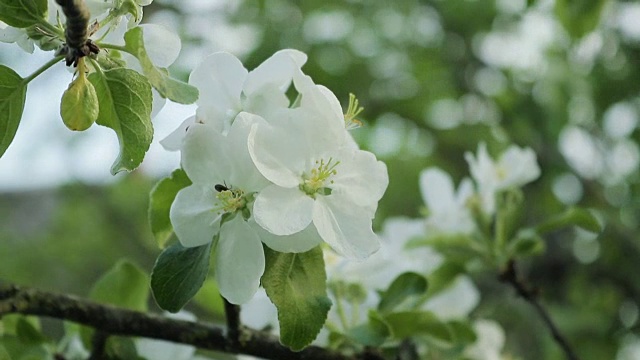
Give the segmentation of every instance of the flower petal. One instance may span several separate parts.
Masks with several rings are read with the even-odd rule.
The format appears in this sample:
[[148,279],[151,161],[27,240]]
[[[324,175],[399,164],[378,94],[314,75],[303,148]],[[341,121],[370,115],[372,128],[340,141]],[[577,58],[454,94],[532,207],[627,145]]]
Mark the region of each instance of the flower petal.
[[182,245],[186,247],[197,247],[208,243],[212,241],[213,237],[219,230],[219,217],[214,211],[216,201],[215,190],[205,187],[197,185],[191,185],[179,191],[170,209],[170,220],[176,234]]
[[379,239],[373,231],[371,219],[367,213],[354,206],[350,206],[337,196],[332,195],[326,196],[321,196],[316,199],[313,210],[313,222],[322,239],[326,242],[338,253],[349,258],[362,259],[366,258],[378,250],[380,246]]
[[221,295],[231,303],[236,304],[241,304],[250,300],[258,289],[265,266],[265,258],[261,242],[254,230],[239,215],[223,224],[215,253],[215,274]]
[[179,151],[182,147],[182,143],[188,129],[191,125],[195,123],[196,116],[191,116],[182,122],[176,130],[175,130],[162,140],[161,139],[160,143],[166,150],[171,151]]
[[316,228],[311,224],[301,231],[293,234],[292,235],[280,236],[275,235],[267,231],[255,222],[250,221],[250,223],[262,241],[264,243],[273,250],[285,253],[299,253],[309,251],[321,243],[322,243],[322,239],[317,232]]
[[181,41],[178,35],[163,26],[154,24],[144,24],[139,26],[143,29],[143,38],[146,52],[154,65],[158,67],[167,67],[174,63],[180,53],[181,45]]
[[295,49],[286,49],[278,51],[252,71],[249,74],[244,85],[244,93],[249,96],[258,91],[261,91],[265,85],[275,85],[283,94],[291,83],[294,72],[302,67],[307,59],[307,55]]
[[346,197],[360,207],[370,207],[376,204],[382,197],[389,183],[388,174],[386,166],[383,162],[377,160],[375,156],[370,152],[349,148],[344,148],[336,157],[340,162],[337,168],[337,173],[333,176],[334,184],[330,187],[342,196]]
[[275,235],[289,235],[294,234],[303,230],[311,223],[314,204],[314,200],[305,194],[297,188],[285,188],[275,185],[271,185],[260,192],[257,197],[254,204],[253,213],[256,222],[266,230]]
[[420,178],[419,182],[423,200],[430,212],[435,213],[441,213],[446,212],[455,207],[456,203],[454,186],[449,174],[436,167],[432,167],[424,170],[420,173]]
[[191,125],[188,130],[183,143],[181,158],[182,166],[192,182],[212,186],[224,183],[232,172],[234,159],[229,156],[226,137],[221,134],[209,125],[196,123]]
[[298,173],[304,166],[305,156],[307,148],[302,140],[303,136],[293,137],[287,136],[286,127],[275,127],[270,125],[258,124],[254,124],[251,129],[248,140],[248,147],[250,155],[255,165],[265,178],[278,185],[284,187],[293,188],[298,186],[300,181]]
[[211,55],[206,58],[194,69],[189,78],[189,83],[199,89],[199,98],[197,102],[198,108],[197,112],[198,120],[206,123],[211,122],[215,123],[222,128],[226,130],[237,113],[241,111],[241,98],[242,87],[248,73],[239,60],[231,54],[223,52],[219,52]]
[[258,171],[249,154],[248,145],[248,138],[252,125],[257,123],[266,124],[265,120],[259,116],[245,112],[241,112],[234,121],[226,137],[227,154],[233,157],[231,164],[233,169],[230,175],[227,179],[231,185],[242,189],[246,192],[259,191],[271,183]]

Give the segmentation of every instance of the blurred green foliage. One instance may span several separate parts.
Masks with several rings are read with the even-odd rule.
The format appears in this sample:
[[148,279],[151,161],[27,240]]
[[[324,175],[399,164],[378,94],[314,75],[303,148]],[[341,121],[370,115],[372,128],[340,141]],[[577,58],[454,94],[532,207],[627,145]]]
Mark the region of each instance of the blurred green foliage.
[[[631,161],[638,153],[623,153],[621,160],[609,154],[623,141],[637,151],[639,133],[635,126],[623,136],[613,136],[618,125],[606,124],[614,107],[623,103],[637,118],[640,111],[640,38],[628,36],[617,20],[632,2],[595,0],[519,1],[462,0],[338,1],[312,0],[301,2],[290,0],[232,1],[196,10],[178,1],[156,0],[146,13],[146,21],[169,19],[183,37],[184,55],[172,71],[185,75],[193,64],[188,54],[205,55],[198,52],[241,28],[253,34],[250,41],[231,36],[227,42],[238,41],[246,65],[250,70],[280,48],[298,48],[310,56],[304,70],[318,83],[331,88],[346,106],[349,92],[355,93],[366,110],[362,115],[366,125],[353,133],[362,146],[375,152],[389,165],[390,186],[380,205],[376,226],[390,216],[418,216],[422,201],[418,186],[418,173],[427,166],[440,166],[458,180],[469,175],[463,152],[476,150],[479,141],[486,141],[494,153],[511,143],[534,148],[543,173],[540,179],[525,188],[525,223],[534,224],[574,204],[596,210],[606,227],[598,238],[573,229],[546,235],[546,253],[524,264],[523,273],[530,284],[540,288],[541,298],[582,359],[613,359],[626,335],[639,334],[640,272],[640,190],[637,163],[630,171],[616,173],[615,161]],[[3,280],[86,295],[93,282],[124,255],[148,271],[158,251],[147,223],[146,205],[153,181],[135,172],[114,185],[103,187],[73,183],[56,189],[25,193],[0,194],[0,274]],[[474,315],[498,319],[507,334],[507,353],[518,359],[562,359],[561,352],[531,308],[497,280],[497,273],[475,274],[484,299]],[[571,161],[563,144],[570,129],[579,129],[592,138],[596,152],[591,165],[601,163],[598,169],[588,172]],[[216,24],[226,23],[226,33]],[[574,145],[578,151],[591,151]]]

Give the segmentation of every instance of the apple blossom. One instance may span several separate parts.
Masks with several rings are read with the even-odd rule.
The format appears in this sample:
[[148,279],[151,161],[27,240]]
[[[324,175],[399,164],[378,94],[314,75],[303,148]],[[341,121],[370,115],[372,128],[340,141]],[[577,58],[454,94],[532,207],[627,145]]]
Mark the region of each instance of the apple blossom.
[[471,174],[477,185],[482,200],[484,211],[488,214],[494,214],[496,203],[495,196],[497,192],[522,186],[536,179],[540,176],[540,169],[536,161],[536,156],[532,149],[528,148],[522,148],[512,145],[502,154],[497,162],[492,159],[488,153],[485,143],[480,143],[478,147],[477,157],[467,151],[465,158],[469,165]]
[[475,230],[475,224],[467,204],[468,199],[473,195],[473,186],[470,179],[466,178],[462,180],[456,193],[453,183],[449,175],[438,168],[430,168],[421,171],[419,183],[423,200],[427,208],[428,214],[426,220],[426,227],[427,235],[438,234],[469,234]]

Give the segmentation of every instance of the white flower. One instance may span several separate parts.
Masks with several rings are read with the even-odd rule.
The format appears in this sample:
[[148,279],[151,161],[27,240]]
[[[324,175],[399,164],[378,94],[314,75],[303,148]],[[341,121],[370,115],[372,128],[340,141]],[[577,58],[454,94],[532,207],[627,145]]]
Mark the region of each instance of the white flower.
[[0,22],[0,42],[9,43],[15,43],[27,53],[33,53],[34,49],[34,43],[29,38],[25,29],[21,29],[12,27],[1,21]]
[[442,320],[459,319],[466,318],[469,314],[478,304],[480,300],[480,295],[478,290],[470,278],[464,275],[459,275],[447,288],[427,300],[422,307],[423,310],[427,310],[432,312]]
[[320,113],[305,105],[305,99],[311,99],[303,94],[301,106],[281,112],[277,118],[269,119],[272,124],[257,124],[253,126],[249,138],[250,155],[260,172],[273,183],[258,194],[254,207],[254,215],[257,223],[274,235],[290,235],[301,231],[312,223],[323,240],[340,254],[353,258],[365,258],[378,250],[379,242],[371,227],[371,221],[379,200],[382,196],[388,184],[387,167],[372,154],[353,147],[353,142],[345,142],[348,136],[343,119],[327,119]]
[[480,143],[478,147],[478,153],[476,158],[472,153],[466,152],[465,157],[470,167],[471,174],[478,186],[479,191],[482,198],[484,210],[489,214],[495,213],[495,196],[497,192],[508,189],[522,186],[536,179],[540,176],[540,169],[537,163],[535,154],[531,148],[520,148],[514,145],[510,146],[500,157],[496,163],[489,155],[485,143]]
[[477,340],[465,349],[464,354],[465,358],[472,360],[502,360],[501,353],[505,343],[505,335],[503,330],[496,321],[482,319],[474,322],[473,327],[477,336]]
[[182,166],[193,184],[179,191],[170,209],[170,218],[176,234],[183,246],[189,247],[200,246],[211,242],[215,235],[219,235],[215,250],[215,275],[222,295],[230,302],[238,304],[248,301],[258,289],[260,278],[264,272],[265,260],[261,241],[276,250],[302,252],[313,248],[321,241],[313,229],[308,229],[294,236],[286,237],[277,237],[268,233],[257,225],[250,216],[253,197],[268,184],[267,180],[258,172],[248,154],[247,139],[251,124],[263,120],[251,114],[243,113],[237,118],[226,137],[208,124],[192,124],[186,133],[182,149]]
[[[291,83],[294,72],[299,69],[305,63],[307,58],[305,54],[296,50],[288,49],[277,52],[251,72],[245,69],[241,62],[234,56],[225,52],[215,53],[204,59],[192,72],[188,82],[199,89],[200,93],[196,117],[187,119],[182,126],[187,126],[196,121],[209,124],[224,133],[228,130],[236,116],[243,111],[262,116],[266,118],[278,110],[290,107],[290,102],[285,93]],[[162,145],[168,150],[179,150],[183,133],[178,129],[163,141]]]
[[473,186],[470,179],[465,178],[461,183],[456,193],[453,183],[449,175],[438,168],[430,168],[422,171],[420,175],[420,187],[423,200],[428,210],[428,214],[426,222],[427,235],[436,234],[467,234],[474,231],[475,225],[467,204],[468,199],[473,195]]

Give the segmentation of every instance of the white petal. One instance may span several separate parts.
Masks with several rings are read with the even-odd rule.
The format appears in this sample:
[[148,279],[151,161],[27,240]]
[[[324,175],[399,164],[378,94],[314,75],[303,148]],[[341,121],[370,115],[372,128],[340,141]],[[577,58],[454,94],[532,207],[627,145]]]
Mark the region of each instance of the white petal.
[[448,288],[437,294],[426,302],[423,308],[433,312],[442,320],[446,320],[466,318],[469,314],[478,304],[480,300],[480,295],[478,290],[470,279],[466,276],[460,274]]
[[152,88],[152,108],[151,119],[154,119],[156,115],[160,112],[165,105],[166,103],[166,99],[154,88]]
[[195,123],[191,125],[188,130],[183,143],[181,160],[182,166],[193,183],[198,183],[213,186],[217,184],[222,184],[227,181],[232,171],[233,167],[232,163],[234,159],[229,156],[226,138],[212,127],[208,125]]
[[139,26],[143,29],[143,38],[146,51],[154,65],[158,67],[167,67],[174,63],[180,53],[181,43],[179,36],[163,26],[154,24],[144,24]]
[[314,200],[297,188],[285,188],[275,185],[271,185],[260,192],[257,197],[254,204],[253,213],[256,222],[265,229],[275,235],[289,235],[294,234],[303,230],[311,223],[314,204]]
[[227,154],[233,157],[231,164],[233,168],[232,172],[227,180],[232,185],[240,188],[247,192],[259,191],[271,183],[258,171],[249,154],[248,145],[248,138],[252,125],[257,123],[266,124],[265,120],[256,115],[244,112],[241,112],[233,123],[226,137]]
[[265,178],[278,185],[284,187],[293,188],[298,186],[300,181],[298,172],[303,169],[307,147],[302,142],[301,137],[297,137],[290,138],[285,135],[290,133],[280,127],[276,128],[270,125],[254,124],[251,129],[248,140],[248,147],[250,155],[255,165]]
[[223,224],[215,253],[215,274],[221,295],[230,302],[234,304],[241,304],[250,300],[258,289],[261,277],[264,272],[265,264],[264,253],[261,242],[254,230],[239,215]]
[[446,212],[456,205],[454,186],[449,174],[436,167],[423,170],[420,174],[420,187],[424,203],[432,213],[441,213]]
[[282,92],[286,91],[292,80],[294,71],[299,70],[306,61],[306,55],[299,51],[291,49],[286,49],[277,52],[252,71],[249,74],[244,85],[244,91],[246,95],[250,95],[257,91],[262,90],[265,85],[274,85]]
[[212,241],[214,235],[218,232],[219,226],[219,216],[213,211],[216,201],[215,190],[205,187],[197,185],[192,185],[179,191],[170,209],[170,220],[176,234],[182,245],[186,247],[197,247],[208,243]]
[[183,140],[186,135],[187,130],[191,125],[195,123],[196,116],[193,116],[188,118],[181,123],[179,127],[162,140],[161,139],[160,143],[166,150],[171,151],[177,151],[181,149]]
[[501,157],[498,166],[508,175],[502,181],[499,188],[502,189],[521,186],[540,177],[540,169],[537,163],[535,152],[529,148],[522,149],[516,146],[510,146],[507,150]]
[[285,253],[299,253],[309,251],[321,243],[322,243],[322,239],[317,232],[316,227],[310,224],[306,229],[291,235],[281,236],[275,235],[267,231],[255,222],[250,222],[263,243],[273,250]]
[[389,182],[387,169],[384,163],[376,159],[375,155],[366,151],[350,149],[345,149],[336,156],[340,163],[337,168],[337,172],[332,178],[335,183],[329,186],[335,191],[342,195],[347,197],[357,205],[363,207],[368,207],[378,202],[384,194]]
[[230,123],[237,113],[241,111],[241,102],[240,100],[243,84],[247,75],[247,71],[239,60],[231,54],[223,52],[219,52],[211,55],[203,60],[192,72],[188,82],[198,88],[200,92],[198,102],[198,120],[205,122]]
[[371,218],[366,212],[348,204],[343,203],[340,198],[332,195],[317,198],[314,205],[313,214],[313,222],[323,240],[329,244],[336,252],[346,257],[358,259],[362,259],[366,258],[378,250],[380,246],[379,240],[372,229]]

